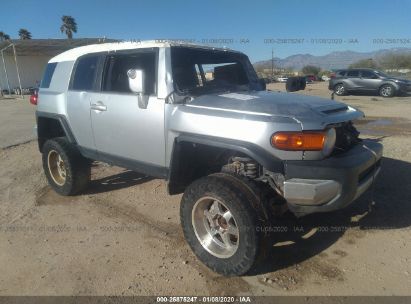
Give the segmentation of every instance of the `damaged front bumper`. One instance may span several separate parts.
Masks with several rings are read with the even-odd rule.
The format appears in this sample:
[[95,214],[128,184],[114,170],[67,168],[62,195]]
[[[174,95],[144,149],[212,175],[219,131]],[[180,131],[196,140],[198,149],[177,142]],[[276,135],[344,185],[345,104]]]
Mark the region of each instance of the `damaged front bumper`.
[[312,213],[334,211],[345,207],[355,200],[367,190],[372,184],[379,173],[383,148],[382,145],[376,142],[365,140],[345,153],[319,161],[285,161],[285,170],[284,196],[287,201],[288,207],[295,215],[300,216],[306,215]]

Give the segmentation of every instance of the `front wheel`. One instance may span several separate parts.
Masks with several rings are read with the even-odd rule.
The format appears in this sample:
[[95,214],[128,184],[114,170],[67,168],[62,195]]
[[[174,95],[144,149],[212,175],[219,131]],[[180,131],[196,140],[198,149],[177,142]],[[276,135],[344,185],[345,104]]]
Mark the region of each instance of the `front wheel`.
[[237,186],[228,179],[217,176],[209,176],[200,179],[191,184],[186,190],[181,201],[180,214],[183,231],[188,244],[196,255],[203,263],[216,272],[227,276],[244,274],[250,270],[257,260],[260,250],[259,246],[260,238],[257,227],[257,214],[244,190]]
[[386,84],[381,87],[379,91],[380,96],[385,97],[393,97],[395,94],[395,89],[392,85],[388,84]]

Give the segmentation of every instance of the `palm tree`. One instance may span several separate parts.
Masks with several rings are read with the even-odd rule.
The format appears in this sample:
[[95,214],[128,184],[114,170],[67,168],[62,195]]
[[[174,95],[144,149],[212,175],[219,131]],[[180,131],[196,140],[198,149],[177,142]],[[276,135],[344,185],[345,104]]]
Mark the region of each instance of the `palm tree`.
[[60,30],[61,32],[66,34],[68,39],[72,39],[73,35],[73,31],[75,33],[77,33],[77,25],[74,18],[70,16],[62,16],[62,19],[63,23],[60,28]]
[[19,36],[21,40],[31,39],[32,37],[30,32],[26,29],[21,28],[18,33]]
[[4,40],[7,41],[11,39],[9,35],[8,34],[4,34]]

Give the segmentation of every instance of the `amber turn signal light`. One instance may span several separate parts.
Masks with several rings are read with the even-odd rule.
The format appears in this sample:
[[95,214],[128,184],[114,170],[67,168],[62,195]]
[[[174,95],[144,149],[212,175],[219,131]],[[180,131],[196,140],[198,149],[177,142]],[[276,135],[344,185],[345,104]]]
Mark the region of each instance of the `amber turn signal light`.
[[302,151],[317,151],[322,150],[325,141],[326,135],[324,132],[278,132],[273,134],[271,138],[271,142],[272,146],[276,148],[281,150]]

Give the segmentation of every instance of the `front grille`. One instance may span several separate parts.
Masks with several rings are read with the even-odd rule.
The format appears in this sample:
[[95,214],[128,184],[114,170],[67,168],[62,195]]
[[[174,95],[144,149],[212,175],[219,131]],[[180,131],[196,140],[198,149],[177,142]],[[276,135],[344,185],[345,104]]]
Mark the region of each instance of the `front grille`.
[[332,155],[337,155],[345,152],[349,150],[355,145],[362,141],[359,137],[359,132],[353,125],[351,121],[342,124],[336,127],[335,126],[336,134],[336,141],[334,149]]

